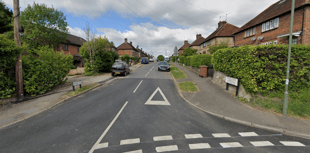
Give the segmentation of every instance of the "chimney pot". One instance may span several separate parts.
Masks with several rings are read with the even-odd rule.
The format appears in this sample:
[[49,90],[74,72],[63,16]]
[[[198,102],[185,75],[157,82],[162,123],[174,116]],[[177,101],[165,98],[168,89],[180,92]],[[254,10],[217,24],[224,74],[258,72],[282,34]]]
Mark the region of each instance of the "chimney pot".
[[139,49],[139,45],[137,45],[137,49]]
[[132,41],[130,41],[130,45],[132,45]]
[[201,34],[197,34],[196,36],[196,40],[198,40],[201,36]]
[[188,42],[188,40],[186,40],[185,39],[184,44],[187,44]]
[[228,22],[224,21],[219,21],[218,25],[218,29],[219,28],[226,24]]
[[127,38],[125,38],[125,42],[127,43]]

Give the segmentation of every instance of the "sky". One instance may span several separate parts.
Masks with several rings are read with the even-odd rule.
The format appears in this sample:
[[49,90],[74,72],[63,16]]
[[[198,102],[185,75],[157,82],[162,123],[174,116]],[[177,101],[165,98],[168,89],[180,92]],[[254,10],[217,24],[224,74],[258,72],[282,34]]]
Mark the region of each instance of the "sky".
[[[158,55],[171,56],[176,45],[178,49],[183,46],[184,40],[188,40],[191,44],[196,38],[196,34],[200,34],[205,38],[215,31],[218,25],[218,22],[226,20],[227,22],[236,26],[241,27],[278,0],[187,0],[20,0],[21,12],[29,5],[36,3],[44,3],[49,7],[53,7],[63,12],[66,16],[66,20],[70,34],[85,38],[85,34],[83,30],[88,22],[92,30],[96,31],[97,36],[107,36],[109,41],[113,41],[116,47],[122,44],[125,38],[132,42],[133,46],[139,46],[144,51],[157,57]],[[2,0],[11,10],[13,6],[13,0]]]

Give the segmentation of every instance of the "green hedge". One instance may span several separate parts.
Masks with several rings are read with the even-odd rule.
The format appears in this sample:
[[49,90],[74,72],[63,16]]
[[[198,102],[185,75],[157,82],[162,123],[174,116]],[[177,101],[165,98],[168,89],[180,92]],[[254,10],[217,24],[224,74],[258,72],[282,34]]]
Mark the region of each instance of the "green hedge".
[[7,98],[11,97],[11,95],[15,93],[16,84],[15,73],[15,64],[17,57],[22,50],[22,48],[16,46],[16,44],[13,40],[7,39],[5,35],[0,34],[0,98]]
[[121,56],[121,60],[124,61],[126,61],[127,64],[129,64],[130,56],[126,54],[125,54]]
[[23,71],[24,89],[27,95],[33,95],[42,94],[48,91],[53,87],[64,82],[66,80],[63,80],[70,70],[73,62],[73,58],[70,54],[66,55],[62,52],[56,52],[51,48],[46,47],[48,46],[43,46],[33,50],[28,50],[27,55],[23,55],[22,60],[23,58]]
[[[234,48],[221,49],[213,54],[212,62],[216,70],[223,72],[229,76],[241,79],[240,81],[245,88],[247,92],[252,93],[258,93],[267,94],[271,91],[280,91],[284,90],[286,77],[286,71],[288,51],[288,45],[260,45],[258,46],[245,46]],[[310,87],[310,46],[304,45],[293,45],[291,55],[290,83],[289,86],[290,90],[295,91]]]
[[188,57],[182,56],[178,57],[180,58],[180,63],[187,65],[185,66],[190,66],[194,67],[199,68],[199,66],[203,65],[208,66],[212,65],[211,61],[212,57],[212,55],[206,54],[198,54],[200,55],[186,56]]

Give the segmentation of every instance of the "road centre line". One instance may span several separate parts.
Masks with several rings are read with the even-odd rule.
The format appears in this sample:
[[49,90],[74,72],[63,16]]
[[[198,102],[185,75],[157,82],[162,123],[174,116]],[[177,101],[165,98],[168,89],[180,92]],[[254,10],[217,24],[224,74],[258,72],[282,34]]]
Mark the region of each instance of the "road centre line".
[[154,67],[154,65],[146,75],[145,77],[147,77],[147,75],[151,72]]
[[142,79],[141,81],[133,92],[134,94],[136,91],[143,81]]
[[96,142],[89,152],[89,153],[93,153],[95,151],[93,150],[100,149],[101,146],[99,144],[100,142],[112,126],[121,113],[128,103],[128,100],[123,106],[121,109],[109,125],[103,133]]

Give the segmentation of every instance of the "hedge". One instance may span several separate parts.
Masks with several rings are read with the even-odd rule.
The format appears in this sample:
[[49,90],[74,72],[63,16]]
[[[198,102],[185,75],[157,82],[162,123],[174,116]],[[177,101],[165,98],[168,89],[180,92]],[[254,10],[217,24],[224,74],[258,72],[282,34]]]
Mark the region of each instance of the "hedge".
[[186,56],[188,57],[183,56],[179,56],[180,62],[181,63],[187,65],[185,66],[190,66],[194,67],[199,68],[199,66],[203,65],[208,66],[212,65],[211,61],[212,57],[212,55],[206,54],[198,54],[200,55]]
[[[281,44],[283,45],[269,45],[249,46],[245,46],[234,48],[221,49],[213,54],[212,62],[214,66],[214,69],[222,72],[231,77],[239,78],[246,91],[250,93],[259,93],[266,94],[271,92],[269,91],[283,91],[285,87],[286,74],[286,70],[288,55],[288,45]],[[290,81],[289,85],[289,89],[293,91],[297,91],[302,89],[310,87],[310,45],[294,45],[293,44],[291,54]]]

